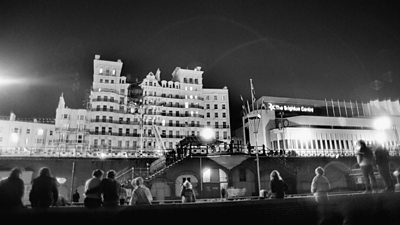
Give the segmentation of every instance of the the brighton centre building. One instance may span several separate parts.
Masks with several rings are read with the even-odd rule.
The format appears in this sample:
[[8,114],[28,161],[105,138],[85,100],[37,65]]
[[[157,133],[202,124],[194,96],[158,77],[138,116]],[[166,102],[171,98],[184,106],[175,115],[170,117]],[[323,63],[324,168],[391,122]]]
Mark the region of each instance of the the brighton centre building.
[[300,156],[329,156],[333,157],[344,156],[349,156],[354,154],[354,145],[356,141],[361,139],[365,140],[367,144],[379,144],[383,145],[390,150],[390,155],[398,155],[399,135],[397,129],[400,124],[400,105],[399,100],[395,101],[387,100],[382,101],[376,100],[372,100],[366,103],[362,103],[355,101],[319,100],[318,100],[263,96],[255,102],[254,110],[243,117],[243,136],[245,143],[249,143],[253,148],[257,145],[261,153],[263,147],[268,151],[277,151]]

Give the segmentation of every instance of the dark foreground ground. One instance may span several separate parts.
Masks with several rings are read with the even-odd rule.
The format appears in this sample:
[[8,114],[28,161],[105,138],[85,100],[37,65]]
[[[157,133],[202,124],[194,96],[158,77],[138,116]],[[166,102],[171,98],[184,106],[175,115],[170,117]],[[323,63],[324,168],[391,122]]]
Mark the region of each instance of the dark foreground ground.
[[[147,206],[128,206],[111,209],[103,209],[91,210],[80,207],[62,207],[43,210],[24,209],[16,212],[4,210],[0,213],[0,224],[51,224],[55,225],[62,224],[93,224],[97,225],[104,224],[110,225],[115,224],[191,224],[219,224],[223,225],[228,224],[252,225],[265,224],[271,225],[294,224],[318,224],[321,218],[321,213],[312,197],[301,197],[299,198],[289,198],[282,200],[245,200],[214,202],[205,202],[190,204],[166,204]],[[323,224],[361,224],[366,225],[371,224],[400,225],[400,193],[389,193],[387,194],[344,194],[331,196],[330,203],[324,216]]]

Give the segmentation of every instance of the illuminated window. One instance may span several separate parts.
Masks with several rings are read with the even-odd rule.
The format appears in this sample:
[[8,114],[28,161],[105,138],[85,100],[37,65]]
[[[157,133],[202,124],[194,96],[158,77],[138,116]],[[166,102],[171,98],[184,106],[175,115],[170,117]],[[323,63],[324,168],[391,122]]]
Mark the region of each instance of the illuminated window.
[[112,71],[112,75],[116,75],[116,70],[114,68]]
[[188,88],[190,89],[191,92],[193,89],[193,87]]
[[185,108],[189,108],[189,103],[187,102],[185,102]]
[[103,68],[100,68],[99,70],[99,74],[102,74],[103,72]]

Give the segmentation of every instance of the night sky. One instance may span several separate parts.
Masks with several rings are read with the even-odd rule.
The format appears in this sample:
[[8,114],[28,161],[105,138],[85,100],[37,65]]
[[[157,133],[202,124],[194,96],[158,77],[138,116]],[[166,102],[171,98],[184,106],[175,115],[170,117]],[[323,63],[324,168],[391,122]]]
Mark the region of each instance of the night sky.
[[253,79],[257,98],[265,95],[283,97],[366,101],[372,99],[398,99],[400,82],[400,8],[395,6],[395,1],[296,1],[206,1],[132,1],[60,1],[56,0],[40,1],[28,1],[0,0],[0,79],[11,78],[17,81],[11,84],[0,83],[0,115],[9,115],[11,110],[19,117],[54,117],[59,95],[63,92],[68,106],[72,108],[83,108],[83,101],[92,83],[94,54],[100,54],[102,59],[115,61],[120,58],[124,63],[123,73],[131,82],[137,78],[142,79],[149,72],[161,69],[161,79],[169,80],[175,67],[190,68],[201,66],[204,71],[204,87],[217,88],[228,86],[230,91],[231,123],[235,129],[240,125],[240,93],[246,99],[250,99],[249,77]]

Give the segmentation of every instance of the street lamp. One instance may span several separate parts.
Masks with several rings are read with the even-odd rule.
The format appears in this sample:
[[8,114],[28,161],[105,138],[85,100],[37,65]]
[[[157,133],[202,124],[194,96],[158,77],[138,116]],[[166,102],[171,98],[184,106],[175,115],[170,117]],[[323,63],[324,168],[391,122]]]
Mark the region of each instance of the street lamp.
[[[255,138],[256,144],[255,148],[256,152],[257,173],[258,187],[258,191],[259,193],[261,189],[260,176],[259,160],[258,149],[258,131],[261,119],[261,116],[258,112],[257,114],[248,116],[249,121],[253,121],[253,131]],[[248,150],[251,151],[251,149]]]

